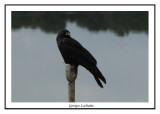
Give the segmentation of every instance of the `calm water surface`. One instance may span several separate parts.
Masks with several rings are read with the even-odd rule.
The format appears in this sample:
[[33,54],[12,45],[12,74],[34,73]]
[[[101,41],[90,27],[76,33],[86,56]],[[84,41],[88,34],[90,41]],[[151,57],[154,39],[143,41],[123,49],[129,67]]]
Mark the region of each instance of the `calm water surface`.
[[[96,59],[98,63],[97,65],[107,80],[107,83],[102,90],[97,84],[92,75],[84,68],[80,66],[78,72],[78,76],[76,80],[76,102],[148,102],[148,35],[143,32],[138,32],[130,31],[127,35],[121,36],[117,36],[113,31],[107,30],[96,32],[92,32],[84,28],[81,28],[75,24],[77,23],[67,22],[66,28],[71,32],[71,36],[81,43],[85,48],[87,48]],[[65,65],[63,60],[57,47],[56,40],[57,33],[48,33],[43,31],[39,28],[22,27],[22,29],[12,30],[12,101],[15,102],[67,102],[67,81],[65,77]]]

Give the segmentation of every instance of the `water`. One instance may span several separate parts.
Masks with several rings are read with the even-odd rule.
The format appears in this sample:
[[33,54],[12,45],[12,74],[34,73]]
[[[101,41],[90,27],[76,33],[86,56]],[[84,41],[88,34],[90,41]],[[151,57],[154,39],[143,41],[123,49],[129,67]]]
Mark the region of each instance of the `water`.
[[[80,66],[78,69],[78,76],[76,80],[76,102],[148,102],[148,34],[144,31],[140,31],[130,30],[121,34],[117,34],[114,30],[110,29],[102,30],[91,30],[84,27],[80,26],[75,22],[67,21],[66,24],[66,28],[71,32],[71,36],[82,44],[96,59],[98,63],[97,65],[100,70],[107,80],[107,83],[102,90],[99,86],[98,86],[91,73],[90,73],[84,68]],[[57,32],[45,32],[42,28],[38,27],[25,27],[23,26],[17,29],[12,29],[12,101],[15,102],[67,102],[68,95],[67,92],[67,81],[65,77],[65,65],[60,53],[57,47],[56,40]]]

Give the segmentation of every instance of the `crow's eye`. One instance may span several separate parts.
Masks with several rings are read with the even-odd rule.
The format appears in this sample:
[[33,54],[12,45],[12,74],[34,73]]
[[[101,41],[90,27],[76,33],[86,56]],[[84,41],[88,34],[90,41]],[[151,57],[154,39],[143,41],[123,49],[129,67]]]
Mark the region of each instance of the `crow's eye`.
[[66,37],[67,36],[70,36],[70,33],[69,32],[65,32]]

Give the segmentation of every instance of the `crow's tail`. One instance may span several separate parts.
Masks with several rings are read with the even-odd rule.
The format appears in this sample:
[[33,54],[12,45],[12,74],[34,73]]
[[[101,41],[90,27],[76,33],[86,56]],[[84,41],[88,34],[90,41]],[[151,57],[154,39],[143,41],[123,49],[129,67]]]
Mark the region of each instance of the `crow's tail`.
[[[102,80],[106,85],[106,79],[105,78],[100,71],[96,66],[92,66],[88,68],[87,68],[93,75],[96,81],[101,88],[103,88],[103,86],[101,82]],[[100,82],[100,80],[101,80],[101,81]]]

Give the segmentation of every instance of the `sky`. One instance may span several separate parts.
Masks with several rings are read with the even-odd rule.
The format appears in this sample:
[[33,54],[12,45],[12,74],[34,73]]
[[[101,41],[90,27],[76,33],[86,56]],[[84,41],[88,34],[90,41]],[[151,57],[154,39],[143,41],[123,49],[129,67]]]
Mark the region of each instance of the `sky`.
[[[90,73],[83,67],[79,66],[78,71],[78,75],[76,81],[76,102],[148,102],[148,34],[141,32],[131,32],[127,35],[123,37],[118,36],[111,31],[90,32],[86,29],[78,27],[75,23],[68,23],[66,28],[70,31],[72,37],[78,41],[96,58],[98,67],[107,80],[107,84],[105,84],[103,90],[98,86],[91,73]],[[56,40],[57,33],[46,33],[38,28],[34,29],[28,28],[23,28],[16,30],[12,30],[12,53],[11,57],[12,59],[12,77],[11,75],[12,83],[12,102],[68,102],[67,81],[65,75],[65,64],[57,47]]]

